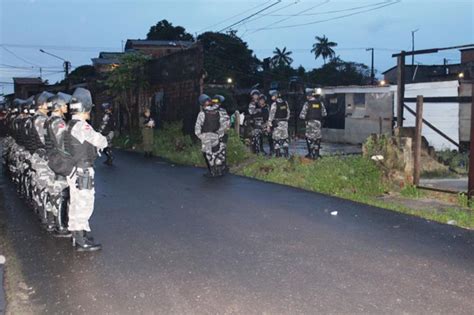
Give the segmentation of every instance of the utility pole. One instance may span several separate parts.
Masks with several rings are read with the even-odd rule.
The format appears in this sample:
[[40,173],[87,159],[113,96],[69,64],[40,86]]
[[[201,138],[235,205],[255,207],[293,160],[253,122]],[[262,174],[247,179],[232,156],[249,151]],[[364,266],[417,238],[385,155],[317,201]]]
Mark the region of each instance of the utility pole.
[[371,51],[371,84],[373,85],[375,82],[374,64],[374,48],[367,48],[366,51]]
[[39,51],[46,54],[61,60],[63,61],[63,66],[65,74],[66,89],[69,89],[69,72],[71,64],[70,62],[65,59],[51,53],[47,52],[42,49],[39,50]]
[[42,80],[42,67],[39,68],[40,72],[40,77]]
[[69,71],[71,63],[63,58],[60,57],[51,53],[47,52],[42,49],[39,50],[39,51],[46,54],[61,60],[63,61],[63,66],[65,73],[65,79],[67,79],[69,75]]
[[411,31],[412,39],[412,69],[414,66],[414,58],[415,42],[415,38],[414,34],[420,29],[416,29],[416,30]]

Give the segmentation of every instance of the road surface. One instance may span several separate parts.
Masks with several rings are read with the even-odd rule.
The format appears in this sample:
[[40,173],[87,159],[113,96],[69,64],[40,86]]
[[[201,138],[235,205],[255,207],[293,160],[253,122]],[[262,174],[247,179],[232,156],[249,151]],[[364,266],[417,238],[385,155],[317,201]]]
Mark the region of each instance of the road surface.
[[117,153],[116,166],[111,168],[97,162],[97,191],[96,210],[91,223],[96,238],[103,243],[103,251],[93,253],[75,253],[66,239],[54,239],[40,229],[37,219],[16,195],[10,182],[1,175],[0,240],[0,254],[6,257],[6,272],[7,308],[11,313],[58,314],[314,314],[318,313],[351,314],[411,313],[416,314],[474,314],[474,232],[356,203],[306,191],[235,176],[209,180],[202,176],[203,169],[174,166],[155,159],[145,159],[135,153]]

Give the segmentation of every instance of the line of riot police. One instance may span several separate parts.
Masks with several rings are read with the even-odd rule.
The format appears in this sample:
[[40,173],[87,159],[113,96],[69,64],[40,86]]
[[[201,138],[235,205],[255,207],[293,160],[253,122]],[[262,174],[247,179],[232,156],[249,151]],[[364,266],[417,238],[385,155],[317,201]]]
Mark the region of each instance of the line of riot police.
[[[71,237],[74,248],[79,251],[92,251],[101,249],[101,245],[95,241],[90,232],[89,220],[94,208],[94,173],[93,164],[100,150],[106,149],[109,144],[106,137],[93,129],[88,123],[93,105],[90,91],[78,87],[72,95],[60,92],[55,94],[44,91],[25,100],[15,99],[5,119],[7,134],[3,141],[3,159],[5,168],[11,179],[15,183],[18,194],[27,202],[38,216],[44,229],[56,237]],[[70,121],[66,122],[65,116],[69,112],[72,117]]]
[[[251,128],[251,148],[254,153],[268,155],[264,150],[264,138],[268,140],[270,150],[269,154],[278,157],[289,157],[289,139],[288,122],[290,118],[290,109],[287,101],[284,100],[280,92],[276,90],[268,91],[271,98],[271,105],[268,105],[266,96],[258,90],[254,89],[250,93],[251,100],[248,107],[248,121]],[[307,158],[316,159],[320,157],[322,119],[328,115],[325,106],[321,96],[321,88],[316,89],[305,89],[306,101],[303,105],[300,113],[299,118],[305,121],[305,137],[308,151]]]

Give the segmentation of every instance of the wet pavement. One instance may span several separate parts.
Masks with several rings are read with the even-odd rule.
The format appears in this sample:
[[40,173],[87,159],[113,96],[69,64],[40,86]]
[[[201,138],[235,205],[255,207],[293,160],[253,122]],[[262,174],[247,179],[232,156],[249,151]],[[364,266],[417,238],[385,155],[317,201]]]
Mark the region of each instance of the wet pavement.
[[145,159],[134,153],[118,153],[116,166],[109,168],[98,162],[96,183],[97,191],[96,210],[91,223],[96,238],[103,243],[103,251],[93,253],[75,253],[66,239],[54,239],[41,230],[33,213],[18,199],[11,184],[1,175],[0,226],[6,227],[0,234],[0,250],[6,257],[8,305],[10,313],[59,314],[311,314],[319,313],[350,314],[412,313],[474,314],[474,232],[315,193],[230,175],[220,179],[208,179],[202,176],[202,169],[169,165],[156,159]]

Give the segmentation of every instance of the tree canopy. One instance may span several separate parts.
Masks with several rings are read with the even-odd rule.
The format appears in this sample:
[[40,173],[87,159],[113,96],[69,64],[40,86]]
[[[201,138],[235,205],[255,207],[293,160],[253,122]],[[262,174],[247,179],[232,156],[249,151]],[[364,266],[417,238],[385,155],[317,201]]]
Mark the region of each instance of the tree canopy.
[[313,47],[311,51],[315,54],[315,59],[319,58],[320,56],[324,59],[324,64],[326,64],[326,59],[330,59],[334,57],[335,56],[335,52],[332,48],[337,46],[337,43],[333,42],[330,42],[324,34],[323,37],[316,36],[315,38],[317,42],[313,44]]
[[169,22],[165,19],[160,21],[155,25],[150,27],[150,29],[147,35],[147,40],[173,40],[192,41],[195,39],[191,34],[187,33],[184,27],[180,26],[174,26]]
[[245,42],[233,32],[225,33],[207,32],[198,36],[198,41],[202,42],[204,53],[204,67],[207,72],[206,82],[221,84],[227,82],[227,78],[232,78],[234,82],[241,86],[250,86],[254,84],[258,75],[257,71],[260,65],[260,61],[253,55],[253,51],[249,49],[247,43]]

